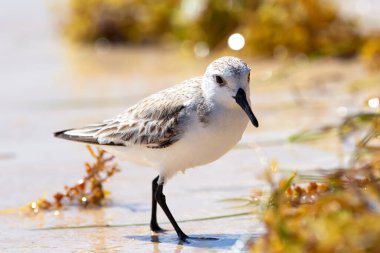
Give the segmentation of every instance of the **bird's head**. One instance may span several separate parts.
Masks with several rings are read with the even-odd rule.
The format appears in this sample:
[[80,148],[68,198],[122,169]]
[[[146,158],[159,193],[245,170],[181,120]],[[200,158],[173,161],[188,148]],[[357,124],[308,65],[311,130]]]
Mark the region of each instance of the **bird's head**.
[[249,96],[250,92],[249,84],[250,80],[250,72],[251,70],[245,62],[238,58],[234,57],[221,57],[210,64],[207,68],[203,78],[203,87],[206,92],[206,96],[212,97],[214,101],[216,101],[228,107],[235,107],[240,106],[248,116],[250,120],[256,128],[259,124],[251,109]]

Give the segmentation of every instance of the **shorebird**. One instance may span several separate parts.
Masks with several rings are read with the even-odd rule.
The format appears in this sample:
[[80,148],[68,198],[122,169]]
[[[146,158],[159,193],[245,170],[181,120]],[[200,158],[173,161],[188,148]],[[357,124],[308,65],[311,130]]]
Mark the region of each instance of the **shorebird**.
[[159,174],[152,182],[152,202],[150,228],[154,232],[160,232],[164,231],[158,224],[156,214],[158,203],[171,223],[181,241],[186,241],[188,237],[178,225],[166,203],[166,198],[163,192],[164,184],[176,173],[190,168],[209,163],[219,158],[230,150],[241,138],[249,120],[256,127],[260,126],[251,109],[250,102],[250,69],[247,64],[237,57],[222,57],[212,62],[207,68],[203,76],[190,79],[170,88],[161,91],[147,97],[117,116],[107,120],[80,128],[72,129],[56,132],[54,136],[65,139],[97,145],[119,158],[158,169]]

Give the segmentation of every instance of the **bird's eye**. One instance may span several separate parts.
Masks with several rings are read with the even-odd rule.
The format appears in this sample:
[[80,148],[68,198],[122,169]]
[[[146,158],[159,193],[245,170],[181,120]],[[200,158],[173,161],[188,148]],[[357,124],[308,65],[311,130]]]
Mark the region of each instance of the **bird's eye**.
[[250,80],[250,72],[248,75],[248,80],[247,78],[249,84]]
[[216,75],[215,78],[216,82],[221,85],[225,84],[224,83],[224,81],[222,77],[218,75]]

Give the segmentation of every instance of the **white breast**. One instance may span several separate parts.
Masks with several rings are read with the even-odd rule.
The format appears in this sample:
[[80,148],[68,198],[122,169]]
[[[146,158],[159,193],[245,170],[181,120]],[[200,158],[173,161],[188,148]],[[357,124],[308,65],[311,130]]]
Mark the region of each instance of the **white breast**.
[[181,145],[188,146],[185,149],[189,150],[190,154],[189,154],[192,158],[189,162],[189,167],[193,167],[205,164],[214,161],[223,155],[228,151],[240,140],[247,125],[248,119],[241,110],[219,110],[221,111],[216,111],[211,115],[207,124],[205,125],[198,122],[191,125],[189,131],[185,134]]

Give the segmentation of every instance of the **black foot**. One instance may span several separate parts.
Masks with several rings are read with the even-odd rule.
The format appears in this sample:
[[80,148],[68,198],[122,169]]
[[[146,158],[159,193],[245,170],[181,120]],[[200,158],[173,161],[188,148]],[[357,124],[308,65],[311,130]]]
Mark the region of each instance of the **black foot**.
[[188,240],[190,237],[185,234],[181,235],[179,235],[178,238],[180,242],[188,242]]
[[158,224],[151,224],[150,227],[151,231],[155,233],[163,233],[167,231],[166,229],[162,229]]

